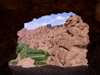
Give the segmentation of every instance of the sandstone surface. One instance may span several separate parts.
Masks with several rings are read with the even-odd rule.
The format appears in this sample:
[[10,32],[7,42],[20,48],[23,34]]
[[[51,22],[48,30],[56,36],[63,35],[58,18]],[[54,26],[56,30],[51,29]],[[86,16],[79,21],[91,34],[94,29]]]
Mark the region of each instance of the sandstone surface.
[[24,58],[24,59],[19,61],[17,65],[17,66],[28,67],[26,68],[30,67],[34,67],[34,64],[36,62],[29,57],[28,58]]
[[85,23],[83,23],[82,18],[76,15],[74,16],[70,16],[63,25],[52,27],[50,24],[46,26],[42,26],[34,30],[30,30],[25,34],[23,36],[19,36],[18,40],[24,42],[25,44],[29,44],[31,48],[42,49],[46,51],[46,52],[50,52],[52,56],[48,58],[47,63],[50,65],[55,65],[63,67],[77,66],[80,65],[87,65],[86,54],[87,50],[86,47],[89,42],[88,32],[89,30],[89,26]]

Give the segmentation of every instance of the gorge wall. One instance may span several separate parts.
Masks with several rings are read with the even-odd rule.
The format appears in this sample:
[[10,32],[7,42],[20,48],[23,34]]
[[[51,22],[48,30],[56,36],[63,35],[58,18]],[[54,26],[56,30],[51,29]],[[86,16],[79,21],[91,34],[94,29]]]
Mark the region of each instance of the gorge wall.
[[17,31],[19,31],[22,27],[23,29],[24,23],[31,21],[34,18],[38,18],[45,15],[55,14],[59,13],[68,12],[74,12],[76,14],[80,15],[85,23],[87,23],[90,27],[89,31],[90,43],[89,43],[87,48],[88,50],[87,56],[89,67],[89,75],[100,75],[99,68],[100,70],[100,42],[99,38],[100,36],[100,4],[100,0],[0,0],[0,33],[1,37],[0,38],[0,73],[1,75],[5,74],[8,75],[10,74],[10,70],[8,64],[8,62],[12,59],[16,58],[17,56],[15,52],[17,44],[17,40],[18,36],[17,35]]
[[83,23],[82,18],[76,15],[74,16],[70,16],[63,25],[58,25],[53,27],[49,24],[46,25],[48,26],[42,26],[37,28],[33,30],[30,30],[26,33],[21,34],[25,28],[18,32],[19,37],[18,40],[19,41],[26,43],[24,44],[29,44],[31,48],[36,49],[42,49],[46,51],[46,52],[50,52],[51,56],[51,57],[48,58],[47,63],[47,64],[51,65],[55,65],[63,67],[69,67],[74,66],[85,65],[87,64],[86,55],[86,51],[87,53],[86,47],[89,42],[88,32],[89,30],[89,26],[85,23]]

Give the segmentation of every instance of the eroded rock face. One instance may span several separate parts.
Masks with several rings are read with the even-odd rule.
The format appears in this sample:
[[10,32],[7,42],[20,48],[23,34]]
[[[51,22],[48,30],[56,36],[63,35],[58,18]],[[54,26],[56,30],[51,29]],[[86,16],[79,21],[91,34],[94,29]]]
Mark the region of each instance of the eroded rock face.
[[[42,26],[34,30],[29,30],[27,33],[20,36],[19,35],[18,41],[21,41],[25,43],[25,44],[29,44],[31,48],[35,48],[33,49],[37,48],[36,49],[43,46],[44,45],[46,45],[46,39],[44,39],[48,36],[46,35],[52,30],[47,28],[48,27]],[[18,34],[19,34],[19,33],[18,32]]]
[[[99,10],[100,9],[99,7],[100,5],[99,0],[1,0],[0,3],[0,36],[1,34],[0,41],[1,39],[0,44],[1,44],[0,48],[0,61],[4,60],[2,61],[4,62],[0,62],[0,65],[3,66],[7,67],[7,65],[3,65],[15,57],[16,53],[15,55],[16,45],[16,41],[18,37],[16,36],[18,29],[19,31],[22,27],[23,28],[25,22],[29,22],[30,21],[34,18],[38,18],[45,15],[55,14],[65,12],[69,12],[71,11],[81,16],[84,22],[88,23],[89,27],[90,25],[91,30],[97,32],[95,33],[100,33],[100,23],[99,19],[100,15]],[[90,74],[91,75],[98,74],[99,72],[98,66],[95,69],[96,71]],[[90,65],[92,66],[92,69],[90,70],[94,70],[94,67],[96,66],[90,63],[92,62],[89,61],[89,67]],[[99,65],[100,65],[99,59],[98,61],[97,59],[98,63],[96,65]],[[96,51],[91,50],[92,54],[93,53]],[[6,43],[7,40],[11,44],[7,43]],[[94,35],[92,33],[90,37]],[[91,53],[88,53],[88,55],[91,55]],[[96,43],[97,46],[100,44]],[[94,64],[95,62],[95,60],[93,59]],[[88,60],[92,59],[90,58],[88,58]],[[98,36],[99,36],[99,34],[95,35]],[[11,43],[12,42],[13,40],[13,43]],[[94,41],[93,43],[95,44]],[[6,47],[5,49],[3,48]],[[14,42],[15,44],[13,44]],[[9,41],[8,40],[9,38]],[[2,71],[1,72],[2,74]]]
[[[62,28],[59,28],[51,32],[54,32],[48,36],[51,38],[49,39],[53,39],[48,41],[52,44],[53,44],[53,48],[52,46],[51,51],[52,56],[50,57],[49,58],[47,62],[49,63],[47,64],[55,65],[64,67],[77,66],[81,65],[85,65],[87,64],[86,55],[87,50],[86,49],[86,45],[88,44],[89,40],[88,35],[87,35],[89,27],[88,26],[85,22],[84,24],[83,22],[79,16],[75,15],[76,16],[72,16],[69,18],[68,19]],[[56,62],[58,63],[55,63]],[[60,65],[59,64],[60,62]]]
[[63,26],[61,25],[58,26],[58,25],[54,27],[48,25],[46,26],[42,26],[34,30],[32,30],[28,31],[25,35],[24,33],[23,36],[19,36],[18,40],[23,42],[27,44],[30,44],[30,47],[36,49],[34,48],[38,49],[42,49],[46,51],[51,53],[52,56],[48,58],[47,63],[50,65],[55,65],[63,67],[68,67],[72,66],[85,65],[87,64],[86,55],[86,51],[87,53],[86,47],[89,41],[89,38],[87,34],[89,30],[89,26],[85,23],[84,24],[80,16],[74,15],[76,16],[72,16],[66,20],[66,21]]

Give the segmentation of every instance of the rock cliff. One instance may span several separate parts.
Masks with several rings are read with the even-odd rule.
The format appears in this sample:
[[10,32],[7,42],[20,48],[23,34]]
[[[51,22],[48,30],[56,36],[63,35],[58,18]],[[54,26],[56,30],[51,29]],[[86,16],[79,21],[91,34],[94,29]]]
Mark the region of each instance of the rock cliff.
[[85,23],[84,24],[80,16],[74,15],[76,16],[70,16],[63,25],[63,26],[61,25],[53,27],[51,25],[43,26],[40,27],[34,30],[30,30],[25,34],[22,35],[24,36],[19,36],[18,40],[24,42],[26,44],[30,44],[30,47],[33,48],[42,49],[46,51],[51,53],[52,56],[48,58],[47,63],[51,65],[55,65],[64,67],[75,66],[81,65],[85,65],[87,64],[86,55],[86,51],[87,53],[86,47],[89,41],[89,38],[87,34],[89,30],[89,26]]

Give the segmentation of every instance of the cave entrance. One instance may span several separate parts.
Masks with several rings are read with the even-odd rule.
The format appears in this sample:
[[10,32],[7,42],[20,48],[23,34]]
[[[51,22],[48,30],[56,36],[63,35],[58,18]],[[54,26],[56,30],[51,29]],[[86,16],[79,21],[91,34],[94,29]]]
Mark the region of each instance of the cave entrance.
[[[53,13],[55,14],[65,12],[69,12],[71,11],[81,16],[84,22],[88,24],[90,27],[89,32],[90,42],[87,47],[88,50],[87,55],[88,62],[89,66],[89,75],[100,75],[99,69],[100,69],[100,34],[100,1],[98,0],[15,0],[17,1],[13,0],[6,1],[8,0],[4,0],[0,1],[0,10],[1,8],[0,15],[0,27],[1,29],[0,33],[1,37],[0,48],[0,75],[7,74],[9,70],[8,62],[12,59],[16,58],[16,56],[17,56],[15,52],[17,44],[17,42],[16,42],[18,37],[16,33],[18,33],[16,32],[22,28],[23,28],[25,22],[29,22],[30,21],[34,18],[38,18],[44,15],[49,15]],[[70,37],[73,37],[75,35],[71,34],[75,32],[79,29],[76,28],[76,31],[73,31],[73,29],[74,25],[71,25],[71,28],[66,28],[70,30],[66,31]],[[65,49],[69,51],[69,49],[61,45],[58,47]],[[78,47],[84,48],[85,46],[74,45],[74,47]],[[70,25],[72,22],[72,20],[68,21],[67,21]],[[80,35],[81,38],[84,38],[83,35]],[[75,23],[79,23],[79,20],[78,22],[76,21]],[[60,58],[61,60],[61,56],[57,56]],[[55,37],[52,37],[52,41],[54,38]],[[68,24],[65,25],[65,26],[66,27]],[[79,28],[82,30],[85,30],[83,29]],[[78,38],[78,40],[82,40],[80,39]],[[63,62],[62,60],[59,62]],[[63,44],[63,42],[60,43]],[[53,56],[55,56],[54,53]],[[78,42],[77,40],[76,43]],[[79,25],[78,27],[80,27]]]
[[[10,61],[9,64],[14,65],[18,65],[26,67],[35,67],[33,66],[28,66],[23,63],[27,62],[25,63],[30,64],[26,61],[28,60],[36,65],[34,66],[36,66],[48,64],[49,65],[64,67],[70,67],[83,66],[83,65],[87,66],[87,62],[86,55],[87,50],[86,47],[89,40],[87,33],[88,33],[89,29],[88,25],[82,21],[81,17],[78,17],[80,16],[73,14],[75,13],[69,12],[71,13],[65,13],[54,15],[53,14],[50,16],[44,16],[38,19],[34,19],[34,20],[28,23],[25,23],[24,28],[22,30],[18,31],[18,36],[19,36],[18,40],[18,44],[17,51],[18,57],[14,60]],[[45,54],[38,54],[35,52],[33,52],[36,51],[39,52],[36,50],[39,50],[43,52],[45,52]],[[35,64],[32,60],[31,59],[35,60]],[[46,56],[45,58],[47,52],[48,58]],[[33,54],[35,53],[37,54]],[[71,15],[73,16],[70,16]],[[29,57],[31,58],[28,58]],[[26,58],[28,59],[25,59]],[[23,60],[24,59],[26,60]]]

